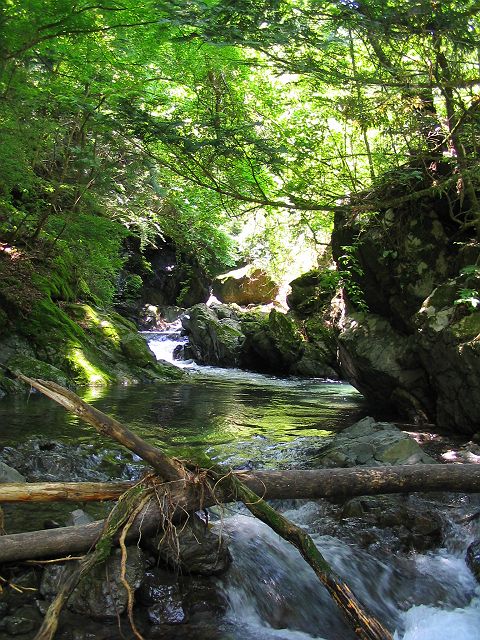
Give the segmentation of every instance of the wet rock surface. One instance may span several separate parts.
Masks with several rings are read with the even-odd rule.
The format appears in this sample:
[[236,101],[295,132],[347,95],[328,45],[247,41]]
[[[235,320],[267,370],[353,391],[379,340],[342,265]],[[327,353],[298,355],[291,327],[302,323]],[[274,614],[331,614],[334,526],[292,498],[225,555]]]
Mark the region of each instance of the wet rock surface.
[[6,464],[16,470],[29,482],[42,481],[106,481],[112,479],[137,479],[145,467],[138,457],[124,451],[99,450],[90,445],[70,445],[51,440],[37,439],[21,444],[16,447],[4,447],[0,453],[0,464]]
[[466,557],[466,561],[467,565],[470,569],[479,583],[480,583],[480,539],[475,541],[468,547]]
[[225,541],[222,537],[210,530],[205,522],[197,516],[188,521],[184,526],[177,530],[175,541],[167,535],[162,535],[147,541],[147,548],[163,563],[185,574],[215,575],[227,570],[231,563],[232,559]]
[[[122,568],[121,551],[116,549],[106,562],[94,568],[80,583],[74,591],[68,602],[68,608],[75,613],[87,615],[96,620],[113,621],[126,610],[128,595],[121,577]],[[54,564],[45,569],[40,587],[40,594],[48,600],[54,597],[63,581],[72,569],[72,563],[68,564]],[[129,547],[127,555],[125,568],[125,577],[133,593],[140,585],[144,575],[146,561],[143,552],[136,547]]]
[[240,367],[247,370],[278,375],[292,375],[306,377],[327,377],[333,379],[338,379],[336,364],[336,347],[332,332],[321,321],[311,320],[302,324],[291,315],[272,309],[269,313],[262,310],[241,310],[240,307],[214,304],[209,307],[205,305],[197,305],[188,311],[182,321],[184,329],[189,338],[189,343],[184,351],[184,357],[192,357],[197,363],[225,367]]
[[371,496],[352,499],[343,505],[339,521],[348,523],[347,527],[355,529],[354,537],[356,542],[365,547],[382,547],[404,552],[413,550],[423,552],[433,548],[441,543],[444,525],[442,518],[435,510],[420,500],[413,501],[403,496]]

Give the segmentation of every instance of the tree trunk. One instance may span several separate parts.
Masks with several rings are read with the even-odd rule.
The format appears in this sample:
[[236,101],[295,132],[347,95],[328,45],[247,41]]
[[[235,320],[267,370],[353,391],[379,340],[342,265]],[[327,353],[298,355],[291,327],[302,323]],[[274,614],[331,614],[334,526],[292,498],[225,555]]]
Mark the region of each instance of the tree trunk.
[[51,482],[29,483],[0,483],[0,503],[33,502],[82,502],[112,500],[116,500],[135,483],[129,482]]
[[[312,499],[323,498],[340,500],[362,495],[442,491],[480,492],[480,464],[423,464],[376,467],[364,467],[306,470],[234,472],[237,477],[252,490],[267,499]],[[127,482],[96,482],[1,483],[0,503],[31,502],[79,502],[115,500],[136,483]],[[196,497],[188,498],[190,488],[181,486],[179,493],[184,492],[185,502],[192,501],[192,508],[196,510],[201,507],[194,504]],[[217,497],[223,501],[230,501],[231,497],[223,493]],[[213,502],[211,497],[204,500],[204,506],[210,506]],[[170,486],[157,482],[156,487]],[[208,490],[213,494],[213,485]],[[179,494],[175,499],[181,499]]]
[[[480,491],[480,465],[470,464],[461,465],[441,464],[363,468],[308,470],[238,472],[233,475],[251,490],[267,499],[325,498],[342,499],[360,495],[370,495],[394,493],[409,493],[413,491]],[[0,563],[69,555],[87,551],[95,542],[102,529],[103,521],[86,525],[0,536]],[[141,529],[142,535],[149,535],[158,528],[161,521],[160,503],[177,505],[176,517],[219,503],[231,502],[238,499],[223,482],[215,484],[173,482],[155,484],[156,499],[151,501],[139,516],[129,532],[129,541],[137,541]],[[68,483],[52,483],[52,489],[47,490],[46,501],[70,499],[85,500],[87,496],[95,493],[95,483],[71,483],[72,489],[68,488]],[[6,494],[10,496],[6,501],[22,501],[29,493],[28,484],[24,483],[1,485],[0,503]],[[113,483],[109,498],[104,482],[98,484],[102,488],[97,499],[115,499],[133,483]],[[32,484],[32,495],[37,495],[39,489],[49,483]]]

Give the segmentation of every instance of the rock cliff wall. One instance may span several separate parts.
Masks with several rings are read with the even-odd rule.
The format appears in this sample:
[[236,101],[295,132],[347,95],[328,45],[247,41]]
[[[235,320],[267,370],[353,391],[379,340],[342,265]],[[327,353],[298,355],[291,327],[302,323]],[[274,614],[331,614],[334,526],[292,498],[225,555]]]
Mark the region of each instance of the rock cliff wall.
[[[462,230],[451,207],[452,198],[445,195],[411,202],[398,208],[381,211],[367,219],[359,215],[337,215],[332,241],[333,255],[339,271],[346,276],[344,291],[345,314],[337,320],[339,357],[342,372],[375,406],[403,413],[418,420],[434,422],[444,429],[471,434],[480,430],[480,313],[477,306],[480,287],[479,268],[480,246],[469,230]],[[358,296],[349,295],[349,286]]]

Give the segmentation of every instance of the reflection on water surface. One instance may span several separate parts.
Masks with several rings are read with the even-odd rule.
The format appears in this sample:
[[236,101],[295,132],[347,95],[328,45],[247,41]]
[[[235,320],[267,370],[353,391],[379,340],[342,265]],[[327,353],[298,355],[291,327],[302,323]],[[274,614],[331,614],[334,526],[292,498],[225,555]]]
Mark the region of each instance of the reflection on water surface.
[[[186,382],[84,390],[80,395],[101,410],[117,418],[141,436],[181,457],[192,457],[205,451],[219,462],[237,465],[249,462],[259,466],[301,466],[307,449],[311,448],[318,440],[353,422],[362,415],[363,399],[349,384],[273,378],[248,373],[229,379],[225,376],[216,378],[203,374],[193,374]],[[0,447],[26,441],[34,437],[57,439],[74,443],[105,443],[92,429],[51,401],[36,394],[0,400]]]

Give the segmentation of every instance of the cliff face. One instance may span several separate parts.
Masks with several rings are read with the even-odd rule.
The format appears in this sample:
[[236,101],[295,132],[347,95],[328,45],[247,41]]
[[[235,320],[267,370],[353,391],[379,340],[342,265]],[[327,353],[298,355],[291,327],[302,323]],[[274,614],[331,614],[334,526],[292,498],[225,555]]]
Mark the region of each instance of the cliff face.
[[[338,342],[340,363],[343,373],[375,406],[400,412],[414,418],[431,421],[446,429],[466,433],[474,433],[480,430],[480,309],[476,306],[480,288],[479,244],[453,220],[449,199],[447,195],[441,197],[419,200],[398,208],[381,211],[365,221],[358,216],[337,216],[332,241],[333,254],[340,271],[346,272],[347,285],[344,291],[345,314],[338,322]],[[361,312],[358,303],[349,292],[348,280],[361,291]]]

